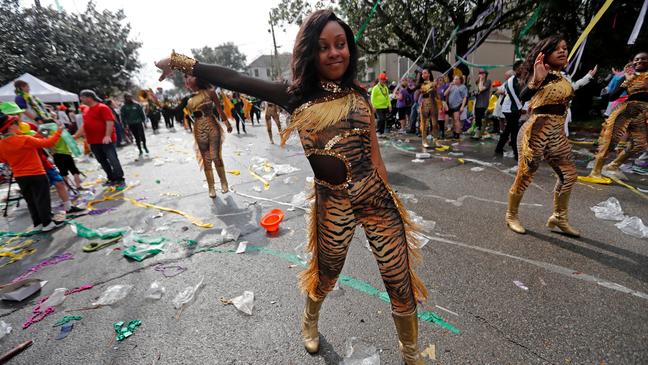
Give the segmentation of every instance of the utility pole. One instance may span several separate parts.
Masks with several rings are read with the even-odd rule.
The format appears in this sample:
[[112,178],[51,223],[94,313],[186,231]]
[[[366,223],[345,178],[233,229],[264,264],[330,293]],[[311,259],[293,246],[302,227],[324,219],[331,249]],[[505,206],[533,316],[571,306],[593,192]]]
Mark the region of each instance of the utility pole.
[[[272,62],[272,72],[273,80],[275,80],[280,76],[281,72],[281,67],[280,62],[278,58],[278,53],[275,35],[274,30],[274,24],[272,18],[271,13],[269,13],[270,18],[269,22],[270,26],[270,29],[268,30],[272,35],[274,50],[274,62]],[[272,56],[271,59],[272,61]]]

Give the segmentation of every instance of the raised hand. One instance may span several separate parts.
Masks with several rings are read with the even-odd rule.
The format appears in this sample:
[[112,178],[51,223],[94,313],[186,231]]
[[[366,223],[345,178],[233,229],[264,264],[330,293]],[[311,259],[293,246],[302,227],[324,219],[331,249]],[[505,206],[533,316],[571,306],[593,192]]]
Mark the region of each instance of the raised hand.
[[160,75],[159,81],[162,81],[172,74],[173,71],[170,64],[170,58],[165,58],[159,61],[155,62],[154,61],[155,66],[159,68],[162,72],[161,77]]
[[598,69],[598,65],[595,65],[595,67],[587,73],[592,77],[594,77],[597,72]]
[[547,75],[550,68],[549,65],[544,63],[544,58],[545,56],[541,51],[536,58],[533,66],[534,70],[533,79],[534,83],[538,85],[544,80]]

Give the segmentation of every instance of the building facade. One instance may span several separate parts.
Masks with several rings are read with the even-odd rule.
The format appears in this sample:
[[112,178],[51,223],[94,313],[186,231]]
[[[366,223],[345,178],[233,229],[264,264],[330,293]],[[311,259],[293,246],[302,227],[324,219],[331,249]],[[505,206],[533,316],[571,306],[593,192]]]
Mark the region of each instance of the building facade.
[[292,80],[290,63],[292,56],[290,53],[283,53],[276,57],[273,55],[262,55],[258,57],[248,65],[247,70],[248,75],[257,78],[269,81],[273,81],[273,69],[275,69],[279,76],[279,79],[284,80]]

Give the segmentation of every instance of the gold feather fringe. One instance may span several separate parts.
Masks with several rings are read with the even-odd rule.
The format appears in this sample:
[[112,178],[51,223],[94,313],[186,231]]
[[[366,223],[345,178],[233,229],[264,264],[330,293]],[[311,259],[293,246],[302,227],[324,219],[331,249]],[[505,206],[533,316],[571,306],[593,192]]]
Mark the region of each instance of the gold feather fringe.
[[414,234],[415,232],[421,229],[411,221],[407,210],[402,203],[400,199],[385,182],[383,182],[388,188],[400,215],[405,231],[406,240],[408,248],[407,252],[408,256],[409,271],[411,284],[415,298],[417,301],[426,301],[428,298],[428,291],[425,285],[415,271],[415,267],[419,265],[422,260],[418,240]]
[[299,274],[299,285],[302,291],[312,299],[316,301],[323,299],[315,297],[319,282],[319,276],[317,244],[318,232],[318,200],[314,185],[313,184],[309,197],[313,202],[310,207],[308,222],[308,241],[306,249],[311,255],[307,268]]
[[329,96],[308,102],[297,109],[292,115],[290,123],[281,133],[281,145],[284,145],[292,132],[295,131],[307,130],[312,133],[317,133],[347,118],[350,112],[356,108],[363,99],[354,92],[352,92],[342,96],[336,95]]
[[524,131],[521,142],[521,152],[519,156],[518,167],[518,171],[517,176],[522,176],[528,172],[528,164],[533,158],[533,151],[530,145],[530,140],[533,128],[533,126],[537,119],[537,115],[532,115],[526,123],[528,123],[528,127]]

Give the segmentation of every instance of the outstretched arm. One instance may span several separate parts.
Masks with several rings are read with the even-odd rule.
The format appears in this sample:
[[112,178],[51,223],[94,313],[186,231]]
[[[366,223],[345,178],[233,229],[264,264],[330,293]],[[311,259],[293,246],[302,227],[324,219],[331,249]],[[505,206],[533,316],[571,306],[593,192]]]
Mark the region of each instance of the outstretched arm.
[[290,97],[287,91],[287,84],[278,82],[271,82],[244,75],[234,70],[216,65],[206,64],[199,63],[195,60],[185,56],[177,54],[174,52],[170,58],[163,59],[156,63],[156,66],[162,70],[160,81],[170,75],[174,69],[200,78],[222,88],[254,96],[261,99],[269,101],[282,107],[289,110],[288,105]]

